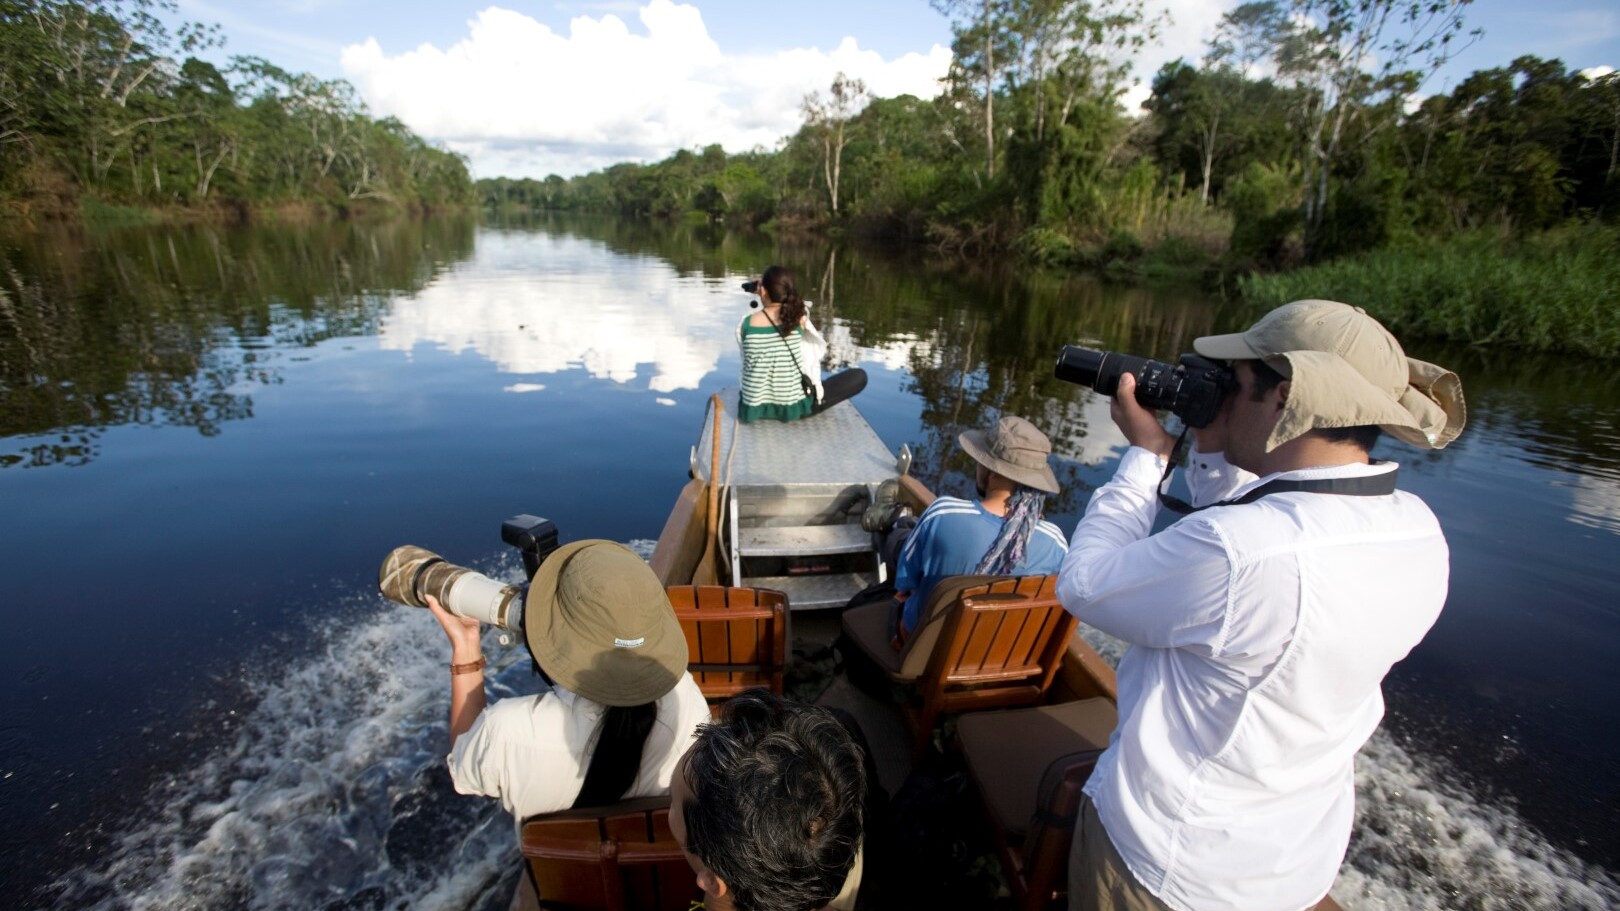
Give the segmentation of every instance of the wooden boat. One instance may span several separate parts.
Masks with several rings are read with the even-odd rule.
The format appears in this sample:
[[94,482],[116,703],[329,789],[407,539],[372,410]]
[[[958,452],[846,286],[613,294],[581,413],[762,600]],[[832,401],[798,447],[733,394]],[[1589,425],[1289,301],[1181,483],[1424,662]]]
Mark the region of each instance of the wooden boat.
[[[754,663],[738,675],[694,652],[692,670],[713,700],[755,681],[780,685],[787,620],[836,634],[843,604],[883,574],[879,538],[861,527],[861,514],[881,497],[905,504],[919,515],[935,498],[926,485],[909,475],[910,453],[889,451],[851,401],[800,422],[740,425],[723,416],[723,393],[713,399],[682,487],[649,559],[686,625],[703,603],[762,626],[718,634],[721,652],[739,645]],[[1082,786],[1115,721],[1116,672],[1080,635],[1052,595],[1051,576],[960,584],[945,621],[916,690],[923,709],[883,706],[840,680],[822,701],[850,710],[862,724],[885,786],[894,789],[932,736],[938,708],[960,712],[956,732],[1015,908],[1025,911],[1063,906],[1072,830],[1053,821],[1074,820]],[[660,809],[631,805],[583,823],[560,819],[550,832],[525,830],[524,854],[548,850],[547,835],[572,836],[548,847],[552,855],[579,861],[592,871],[585,906],[684,908],[691,886]],[[1062,629],[1040,648],[1039,666],[1010,667],[1005,659],[1034,627]],[[625,874],[619,864],[666,865],[663,878],[650,868]],[[1021,701],[1028,706],[1004,712],[976,712]],[[710,634],[688,630],[689,642],[705,642]],[[1338,909],[1329,897],[1316,907]],[[773,642],[777,659],[763,659]],[[1038,608],[1046,619],[1028,622]],[[1005,622],[1025,607],[1031,613]]]
[[[725,417],[717,395],[692,454],[689,479],[677,497],[649,562],[657,575],[671,589],[704,583],[784,591],[796,625],[817,627],[825,640],[836,634],[839,610],[854,594],[883,577],[880,537],[862,528],[861,513],[881,498],[904,504],[920,515],[935,495],[909,472],[910,451],[890,452],[852,402],[842,403],[815,418],[792,423],[739,424]],[[929,668],[919,706],[908,707],[906,719],[840,680],[822,701],[852,711],[865,729],[885,785],[894,790],[931,737],[939,706],[949,711],[1026,702],[1029,691],[1054,712],[1064,705],[1090,713],[1093,739],[1104,743],[1113,723],[1116,686],[1114,669],[1076,633],[1040,647],[1049,665],[1056,649],[1058,667],[1030,675],[1030,664],[1009,671],[1004,664],[976,677],[971,669],[956,681],[957,701],[942,700],[952,668]],[[1016,793],[1008,810],[968,759],[1017,908],[1047,908],[1065,889],[1069,831],[1025,832],[1035,808],[1072,816],[1084,780],[1101,742],[1090,759],[1067,768],[1040,794],[1042,766],[1026,772],[1028,793]],[[1017,585],[1045,598],[1021,598],[1021,603],[1041,602],[1048,627],[1061,616],[1065,632],[1075,628],[1052,597],[1050,576]],[[1009,639],[999,632],[984,636],[951,618],[940,636],[941,646],[953,638]],[[997,677],[1028,684],[1008,701],[1009,688],[996,689]],[[1009,608],[1010,593],[984,599]],[[965,617],[969,602],[963,597],[952,609]],[[1012,724],[1024,723],[1013,714],[997,713]],[[1003,732],[987,732],[985,739],[1008,739]],[[980,654],[1010,649],[987,644]]]
[[[900,501],[919,515],[936,496],[909,472],[910,452],[891,453],[852,402],[845,402],[810,420],[791,423],[738,424],[722,414],[717,437],[712,411],[706,415],[700,438],[694,449],[687,483],[679,492],[649,562],[665,586],[708,582],[782,590],[794,612],[838,607],[880,576],[877,541],[860,527],[860,516],[885,481],[891,481]],[[1070,642],[1049,698],[1057,702],[1101,697],[1116,700],[1115,670],[1077,635]],[[719,546],[718,579],[702,579],[697,576],[706,548]],[[718,543],[712,535],[706,507],[712,493],[719,502],[722,527]],[[779,572],[753,570],[755,560],[782,560]],[[706,465],[698,456],[707,450],[712,455]]]

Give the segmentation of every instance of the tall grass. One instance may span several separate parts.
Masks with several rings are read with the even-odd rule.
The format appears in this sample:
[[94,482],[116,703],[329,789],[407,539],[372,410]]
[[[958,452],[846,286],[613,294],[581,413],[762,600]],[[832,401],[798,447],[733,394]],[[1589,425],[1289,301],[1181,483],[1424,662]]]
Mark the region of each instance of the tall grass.
[[1248,276],[1240,281],[1241,293],[1259,310],[1302,298],[1325,298],[1360,305],[1396,332],[1472,343],[1620,358],[1620,228],[1581,223],[1518,240],[1494,231],[1467,232],[1444,239],[1378,251],[1281,274]]

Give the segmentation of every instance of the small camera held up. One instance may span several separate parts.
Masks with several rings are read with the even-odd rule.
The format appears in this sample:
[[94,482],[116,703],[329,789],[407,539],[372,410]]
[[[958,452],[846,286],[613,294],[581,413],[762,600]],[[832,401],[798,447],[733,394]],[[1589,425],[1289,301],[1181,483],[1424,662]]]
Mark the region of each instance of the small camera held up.
[[[407,606],[425,607],[428,594],[433,596],[451,613],[522,634],[526,584],[516,585],[501,582],[473,570],[450,563],[438,554],[416,546],[406,545],[390,551],[379,569],[379,590],[386,598]],[[502,540],[522,553],[527,578],[531,580],[541,564],[560,545],[556,525],[549,520],[525,514],[505,520],[502,525]]]
[[1215,419],[1226,396],[1237,387],[1234,373],[1224,364],[1192,353],[1182,354],[1176,366],[1146,358],[1070,345],[1065,345],[1061,352],[1054,372],[1058,379],[1092,388],[1110,398],[1116,393],[1121,376],[1128,372],[1136,377],[1135,399],[1146,408],[1172,411],[1190,428],[1203,428]]

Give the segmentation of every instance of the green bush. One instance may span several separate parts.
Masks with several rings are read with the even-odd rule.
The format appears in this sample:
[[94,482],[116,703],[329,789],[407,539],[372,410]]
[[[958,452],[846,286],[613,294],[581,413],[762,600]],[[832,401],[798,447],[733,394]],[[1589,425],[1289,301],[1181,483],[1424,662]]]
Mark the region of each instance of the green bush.
[[1620,354],[1620,227],[1579,224],[1516,240],[1498,231],[1475,231],[1333,261],[1283,274],[1247,276],[1239,281],[1243,295],[1258,311],[1302,298],[1327,298],[1362,306],[1396,332],[1472,343],[1612,357]]
[[1013,244],[1013,252],[1021,259],[1028,263],[1045,266],[1061,266],[1075,264],[1080,255],[1075,243],[1064,233],[1050,228],[1037,227],[1028,229],[1019,234]]
[[1298,174],[1292,169],[1275,168],[1252,162],[1239,178],[1229,186],[1226,197],[1233,219],[1230,252],[1236,259],[1253,263],[1277,265],[1291,260],[1290,248],[1297,245],[1296,235],[1301,225]]

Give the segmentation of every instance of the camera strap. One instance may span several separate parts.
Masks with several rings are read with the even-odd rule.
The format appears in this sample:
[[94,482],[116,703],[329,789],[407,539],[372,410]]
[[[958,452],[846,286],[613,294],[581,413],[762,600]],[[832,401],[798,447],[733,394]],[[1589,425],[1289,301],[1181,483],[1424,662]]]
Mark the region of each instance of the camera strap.
[[1398,469],[1375,475],[1366,476],[1294,480],[1290,479],[1277,479],[1261,485],[1239,497],[1196,507],[1166,492],[1173,467],[1180,461],[1186,434],[1185,429],[1167,463],[1158,488],[1158,499],[1164,507],[1182,516],[1213,507],[1250,504],[1270,494],[1292,492],[1306,492],[1345,496],[1386,496],[1396,491]]
[[801,378],[801,390],[814,399],[814,386],[800,364],[794,349],[787,341],[786,335],[767,311],[761,308],[761,313],[766,316],[767,321],[771,323],[783,345],[788,351]]

